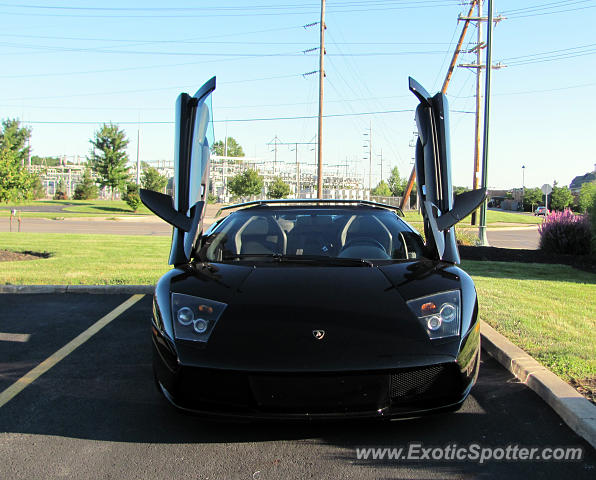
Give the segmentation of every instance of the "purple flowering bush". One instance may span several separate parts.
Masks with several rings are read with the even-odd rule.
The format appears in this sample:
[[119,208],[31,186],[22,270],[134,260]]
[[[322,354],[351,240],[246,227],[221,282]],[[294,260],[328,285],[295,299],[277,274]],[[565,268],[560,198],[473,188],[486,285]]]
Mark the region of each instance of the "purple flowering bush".
[[540,241],[539,248],[547,252],[556,253],[578,255],[589,255],[591,250],[591,232],[590,221],[587,215],[575,215],[568,208],[561,212],[554,212],[548,215],[539,227]]

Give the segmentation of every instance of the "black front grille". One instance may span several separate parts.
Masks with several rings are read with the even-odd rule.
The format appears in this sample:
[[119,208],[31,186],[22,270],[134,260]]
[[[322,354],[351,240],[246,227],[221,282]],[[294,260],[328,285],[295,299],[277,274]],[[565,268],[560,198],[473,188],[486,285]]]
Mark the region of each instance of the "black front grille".
[[398,398],[422,394],[429,390],[434,382],[443,372],[445,368],[442,364],[428,367],[391,374],[391,381],[390,394],[392,398]]
[[189,408],[217,410],[308,413],[327,412],[342,412],[376,410],[391,406],[399,409],[418,410],[455,402],[461,398],[463,385],[457,364],[451,363],[378,372],[352,372],[340,374],[324,373],[286,373],[258,373],[183,367],[175,384],[167,386],[179,405]]
[[392,404],[402,404],[410,402],[424,402],[428,400],[453,397],[458,398],[461,394],[462,383],[456,364],[440,364],[431,366],[395,371],[391,374],[390,395]]

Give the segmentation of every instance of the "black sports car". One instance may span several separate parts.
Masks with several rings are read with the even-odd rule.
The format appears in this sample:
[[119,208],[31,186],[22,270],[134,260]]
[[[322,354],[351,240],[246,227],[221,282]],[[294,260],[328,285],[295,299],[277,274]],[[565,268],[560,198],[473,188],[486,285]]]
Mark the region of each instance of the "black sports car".
[[452,197],[446,99],[442,93],[432,97],[410,78],[410,88],[420,100],[416,115],[419,131],[416,153],[416,172],[422,203],[426,241],[398,215],[402,212],[394,207],[361,200],[294,200],[256,201],[225,208],[235,210],[203,232],[202,221],[208,176],[209,150],[213,143],[210,96],[216,85],[213,78],[192,97],[183,93],[177,100],[177,134],[174,198],[145,190],[140,193],[144,204],[174,226],[170,262],[174,267],[156,285],[152,330],[155,380],[162,394],[178,408],[205,414],[259,418],[312,418],[409,416],[459,408],[471,390],[478,373],[480,345],[476,290],[470,277],[455,265],[460,261],[453,226],[484,200],[484,189]]

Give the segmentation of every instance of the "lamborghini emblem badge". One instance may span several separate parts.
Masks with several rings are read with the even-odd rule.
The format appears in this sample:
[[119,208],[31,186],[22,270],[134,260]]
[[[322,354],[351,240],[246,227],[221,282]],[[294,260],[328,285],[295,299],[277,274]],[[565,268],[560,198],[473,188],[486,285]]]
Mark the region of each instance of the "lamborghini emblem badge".
[[325,331],[323,330],[313,330],[312,332],[315,339],[320,340],[322,340],[325,335]]

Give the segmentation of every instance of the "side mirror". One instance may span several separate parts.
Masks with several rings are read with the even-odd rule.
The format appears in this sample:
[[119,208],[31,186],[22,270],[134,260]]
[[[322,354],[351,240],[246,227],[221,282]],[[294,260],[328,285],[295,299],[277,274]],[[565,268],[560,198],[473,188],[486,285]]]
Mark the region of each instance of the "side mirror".
[[143,204],[156,215],[175,227],[187,232],[191,231],[192,219],[174,209],[173,199],[171,196],[161,193],[145,189],[140,189],[140,197]]
[[486,196],[486,187],[465,192],[455,196],[453,208],[436,219],[436,225],[439,231],[444,231],[450,228],[467,216],[480,206]]

